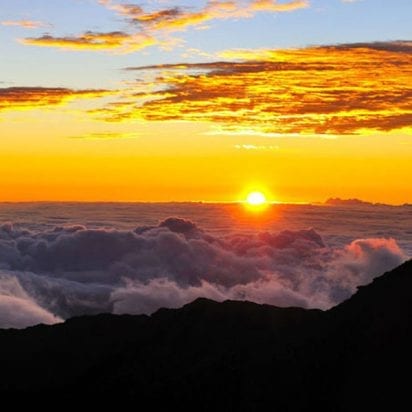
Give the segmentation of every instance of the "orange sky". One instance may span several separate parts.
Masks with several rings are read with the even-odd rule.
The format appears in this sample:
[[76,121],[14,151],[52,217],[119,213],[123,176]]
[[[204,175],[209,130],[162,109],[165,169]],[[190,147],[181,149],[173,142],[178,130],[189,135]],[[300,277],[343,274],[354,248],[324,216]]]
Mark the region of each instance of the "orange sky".
[[[385,41],[277,48],[255,47],[197,48],[197,39],[212,33],[208,24],[249,24],[255,29],[261,15],[268,17],[275,13],[281,24],[284,15],[313,18],[316,12],[311,1],[246,1],[243,8],[235,2],[208,2],[196,12],[187,7],[146,10],[128,3],[102,0],[93,5],[107,19],[105,31],[85,31],[76,35],[51,34],[11,35],[7,46],[22,63],[26,68],[20,82],[13,80],[0,82],[0,201],[68,200],[91,201],[234,201],[243,199],[249,190],[263,190],[272,201],[295,202],[323,201],[330,197],[357,198],[369,201],[398,204],[412,201],[412,43],[408,41]],[[43,30],[55,27],[41,19],[14,19],[1,21],[4,30]],[[119,18],[139,29],[115,30]],[[340,3],[342,10],[365,6],[366,2]],[[61,72],[46,73],[50,64],[61,64]],[[145,48],[158,47],[154,57]],[[67,59],[67,53],[75,53],[73,60]]]
[[[321,201],[331,196],[356,197],[372,201],[401,203],[412,199],[412,188],[407,177],[411,175],[412,146],[409,135],[397,132],[356,136],[349,135],[330,138],[315,136],[271,138],[262,136],[210,134],[210,125],[206,123],[170,123],[139,121],[131,127],[128,122],[121,126],[121,137],[116,138],[109,134],[111,129],[120,134],[119,125],[106,125],[83,119],[80,127],[76,120],[78,113],[65,113],[55,110],[50,112],[36,111],[7,114],[2,126],[9,137],[0,154],[1,192],[2,200],[15,201],[46,200],[177,201],[190,200],[221,201],[240,200],[247,190],[259,189],[268,192],[270,200],[287,201]],[[79,128],[95,132],[85,138],[78,137]]]

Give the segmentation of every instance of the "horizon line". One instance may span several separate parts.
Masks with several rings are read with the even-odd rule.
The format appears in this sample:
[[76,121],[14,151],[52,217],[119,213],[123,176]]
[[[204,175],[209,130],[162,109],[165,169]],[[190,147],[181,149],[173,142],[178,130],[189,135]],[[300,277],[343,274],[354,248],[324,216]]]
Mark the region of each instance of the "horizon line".
[[[59,204],[66,204],[70,203],[79,204],[157,204],[197,204],[220,205],[244,205],[248,203],[244,200],[232,200],[228,201],[208,200],[169,200],[161,201],[139,200],[0,200],[0,204],[48,204],[52,203]],[[389,203],[368,201],[356,198],[345,199],[341,198],[329,198],[323,201],[267,201],[266,204],[270,206],[278,205],[327,206],[349,206],[351,201],[359,202],[359,205],[384,206],[393,206],[395,207],[411,205],[411,203],[407,201],[400,203]],[[330,200],[334,200],[335,199],[339,202],[335,205],[327,202]]]

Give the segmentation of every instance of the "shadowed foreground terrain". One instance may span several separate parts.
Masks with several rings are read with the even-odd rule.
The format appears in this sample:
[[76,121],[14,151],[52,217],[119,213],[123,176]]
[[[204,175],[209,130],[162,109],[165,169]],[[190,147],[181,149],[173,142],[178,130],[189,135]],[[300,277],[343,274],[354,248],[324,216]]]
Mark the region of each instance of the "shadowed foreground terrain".
[[404,400],[409,405],[412,297],[412,260],[361,288],[351,299],[326,312],[293,308],[285,309],[245,302],[226,301],[222,304],[201,298],[177,310],[162,309],[151,316],[127,316],[105,315],[75,318],[54,326],[38,326],[22,330],[0,330],[0,394],[3,401],[40,403],[45,407],[52,405],[120,405],[130,401],[136,410],[154,410],[233,411],[306,411],[403,410],[398,405]]

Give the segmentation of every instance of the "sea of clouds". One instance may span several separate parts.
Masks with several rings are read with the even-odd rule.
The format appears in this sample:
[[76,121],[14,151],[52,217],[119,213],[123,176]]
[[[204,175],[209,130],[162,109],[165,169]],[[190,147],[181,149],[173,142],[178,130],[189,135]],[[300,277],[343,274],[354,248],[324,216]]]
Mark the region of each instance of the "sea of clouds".
[[149,314],[161,307],[178,307],[201,296],[220,301],[228,299],[247,300],[281,306],[294,306],[326,309],[350,297],[359,285],[367,284],[376,276],[397,266],[408,258],[393,238],[367,238],[354,240],[342,246],[329,246],[315,229],[302,230],[258,231],[251,233],[238,233],[214,234],[201,228],[192,221],[172,217],[152,226],[139,226],[134,229],[92,228],[80,225],[64,226],[32,230],[8,223],[0,226],[0,328],[14,327],[19,328],[40,323],[56,323],[73,316],[105,312],[138,314],[143,313]]

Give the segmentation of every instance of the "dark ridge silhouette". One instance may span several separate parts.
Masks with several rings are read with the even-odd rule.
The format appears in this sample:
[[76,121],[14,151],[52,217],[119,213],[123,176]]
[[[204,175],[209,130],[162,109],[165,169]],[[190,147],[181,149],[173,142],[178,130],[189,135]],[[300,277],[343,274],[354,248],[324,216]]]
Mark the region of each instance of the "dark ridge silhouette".
[[346,199],[342,199],[337,197],[335,198],[328,198],[324,203],[319,203],[328,206],[338,206],[361,207],[388,207],[392,208],[401,207],[411,207],[412,204],[408,203],[398,204],[390,204],[378,202],[370,202],[366,201],[356,198]]
[[411,367],[412,260],[372,281],[370,285],[361,287],[353,297],[329,311],[282,308],[245,302],[231,301],[220,303],[201,298],[177,310],[161,309],[151,316],[103,315],[74,318],[55,326],[37,326],[22,330],[0,330],[0,394],[3,402],[40,404],[45,408],[66,406],[121,407],[129,403],[135,410],[220,411],[354,411],[405,410],[401,402],[408,406]]
[[378,203],[370,202],[355,198],[350,199],[332,198],[328,198],[324,203],[325,205],[334,206],[390,206],[392,205],[382,203]]

